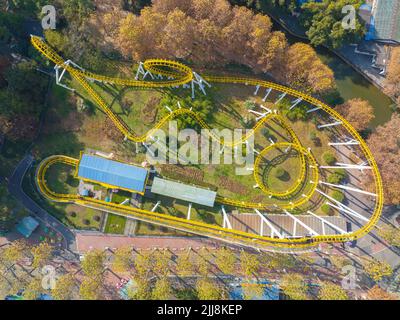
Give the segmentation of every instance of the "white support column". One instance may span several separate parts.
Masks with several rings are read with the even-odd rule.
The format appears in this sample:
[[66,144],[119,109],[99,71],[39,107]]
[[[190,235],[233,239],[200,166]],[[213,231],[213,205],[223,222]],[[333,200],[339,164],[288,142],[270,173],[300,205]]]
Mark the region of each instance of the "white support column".
[[283,93],[280,95],[279,95],[278,99],[275,103],[275,105],[279,103],[286,95],[288,93],[285,92]]
[[266,93],[262,100],[264,102],[265,102],[272,90],[272,88],[268,88],[266,91]]
[[334,126],[336,126],[342,124],[342,122],[340,121],[335,121],[337,122],[321,125],[316,126],[318,127],[318,129],[329,127]]
[[286,210],[284,210],[285,213],[295,221],[302,226],[312,234],[310,235],[320,235],[317,232],[308,226],[303,222],[293,215],[291,214]]
[[298,221],[294,220],[292,234],[292,236],[296,237],[297,226],[297,222]]
[[170,107],[166,105],[163,106],[166,108],[171,114],[172,112],[172,111]]
[[156,209],[161,203],[161,201],[158,201],[154,206],[151,211],[152,212],[154,212]]
[[316,191],[321,194],[334,203],[338,204],[335,206],[332,204],[328,202],[326,203],[329,205],[338,209],[339,210],[346,212],[364,221],[368,222],[369,220],[357,212],[333,198],[317,188],[316,187]]
[[356,169],[361,170],[368,169],[372,169],[372,167],[364,165],[359,165],[340,163],[336,163],[336,165],[330,166],[320,166],[320,168],[325,169]]
[[222,204],[221,208],[223,215],[223,226],[224,228],[229,227],[227,228],[232,229],[232,226],[230,221],[229,220],[228,214],[227,214],[223,205]]
[[369,192],[359,189],[342,185],[338,185],[321,181],[319,181],[319,183],[325,185],[333,187],[350,191],[352,191],[368,195],[376,197],[377,195],[377,194]]
[[291,102],[294,104],[288,109],[291,110],[301,102],[302,100],[303,99],[299,98]]
[[189,205],[187,215],[187,219],[190,220],[191,215],[192,203],[189,203]]
[[141,62],[139,62],[139,65],[135,76],[135,80],[138,80],[140,75],[143,75],[143,80],[145,79],[147,75],[151,75],[149,76],[154,80],[155,78],[153,74],[149,71],[146,71],[144,68],[144,64]]
[[357,141],[353,139],[350,140],[346,142],[332,142],[328,143],[329,146],[333,146],[348,145],[357,145],[361,144]]
[[310,211],[307,211],[309,214],[315,217],[321,221],[322,221],[323,225],[325,224],[336,230],[342,234],[347,234],[347,232],[339,227],[335,225],[327,220],[317,215]]
[[154,153],[149,147],[146,143],[142,142],[143,145],[150,154],[154,157],[156,155]]
[[307,113],[309,113],[314,112],[322,108],[320,107],[317,107],[307,110],[306,114]]
[[270,221],[256,209],[254,209],[257,214],[261,219],[261,220],[269,226],[271,230],[271,237],[275,236],[273,235],[275,234],[281,239],[283,239],[284,238],[282,234],[278,231]]
[[254,90],[254,95],[257,95],[260,88],[260,85],[257,85],[255,91]]

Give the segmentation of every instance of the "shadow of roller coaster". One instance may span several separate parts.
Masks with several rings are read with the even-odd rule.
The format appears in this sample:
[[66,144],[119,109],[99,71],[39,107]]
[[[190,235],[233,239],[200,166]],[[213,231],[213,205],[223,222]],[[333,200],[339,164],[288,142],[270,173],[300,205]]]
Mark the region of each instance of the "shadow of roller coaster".
[[[333,243],[350,241],[360,238],[369,232],[376,224],[380,217],[383,205],[383,189],[381,177],[374,159],[368,147],[355,129],[339,114],[324,103],[313,97],[290,88],[267,81],[248,78],[221,76],[203,76],[204,80],[211,83],[222,83],[251,85],[281,92],[283,97],[287,94],[316,107],[313,110],[323,110],[332,118],[343,126],[360,148],[373,174],[376,200],[374,209],[364,225],[353,232],[343,232],[339,234],[325,235],[318,234],[296,237],[272,236],[259,235],[191,220],[179,218],[164,214],[107,202],[79,195],[54,193],[46,184],[46,173],[49,167],[57,163],[63,163],[77,168],[79,160],[61,155],[50,156],[42,161],[37,168],[36,177],[37,187],[41,194],[52,201],[72,203],[134,218],[143,221],[160,225],[233,243],[260,249],[269,249],[275,247],[294,249],[315,247],[320,243]],[[270,197],[285,198],[299,191],[306,183],[311,185],[307,193],[298,199],[287,203],[279,204],[279,208],[292,217],[288,210],[296,208],[310,200],[316,190],[323,195],[322,191],[318,189],[319,177],[319,167],[310,149],[303,148],[295,133],[282,117],[278,114],[272,112],[263,116],[255,125],[252,130],[242,138],[225,145],[230,146],[241,145],[268,121],[272,119],[279,122],[289,134],[292,142],[281,142],[272,144],[259,152],[254,165],[254,178],[259,188]],[[172,111],[145,134],[139,136],[135,134],[119,116],[114,113],[92,87],[87,80],[141,88],[157,88],[174,87],[188,84],[193,80],[194,74],[190,68],[178,62],[159,59],[146,60],[143,65],[144,69],[152,73],[167,77],[167,79],[149,81],[111,77],[96,74],[74,66],[68,63],[40,37],[31,36],[31,44],[48,59],[69,73],[85,90],[98,106],[110,119],[127,139],[136,142],[143,142],[170,120],[183,115],[189,116],[196,120],[203,128],[211,129],[198,114],[188,109],[182,108]],[[274,148],[288,148],[292,148],[297,151],[301,170],[297,182],[285,192],[275,192],[269,189],[263,182],[258,168],[265,154]],[[262,210],[266,208],[265,204],[240,201],[217,196],[216,201],[221,204]],[[211,138],[221,142],[220,137],[215,135],[210,131]],[[339,209],[344,209],[338,203]]]

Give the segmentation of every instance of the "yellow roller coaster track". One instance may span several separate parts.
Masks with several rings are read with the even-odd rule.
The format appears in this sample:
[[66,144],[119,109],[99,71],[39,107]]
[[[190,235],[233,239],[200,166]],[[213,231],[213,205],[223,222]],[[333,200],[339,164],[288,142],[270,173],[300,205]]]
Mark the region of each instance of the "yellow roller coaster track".
[[[203,76],[207,82],[243,84],[258,86],[272,89],[302,100],[323,110],[335,119],[341,122],[343,126],[359,144],[362,151],[372,169],[377,197],[374,210],[367,224],[350,234],[334,235],[320,235],[311,237],[291,238],[282,239],[256,235],[190,220],[178,218],[149,211],[70,194],[56,194],[47,187],[45,177],[47,169],[55,163],[60,162],[76,167],[79,160],[63,156],[52,156],[42,161],[37,170],[36,181],[39,190],[46,197],[54,201],[63,202],[72,202],[135,217],[140,220],[151,222],[182,230],[249,246],[263,248],[272,246],[297,248],[314,246],[322,242],[343,242],[360,238],[369,232],[379,220],[383,205],[383,187],[381,177],[375,161],[368,147],[356,130],[341,116],[327,105],[315,98],[290,88],[270,82],[256,79],[233,77]],[[155,126],[142,136],[136,136],[121,118],[116,115],[90,85],[87,80],[94,80],[102,82],[135,87],[154,88],[174,87],[188,83],[193,79],[193,72],[189,67],[177,62],[159,59],[153,59],[145,61],[144,66],[150,72],[168,77],[168,80],[156,81],[148,81],[116,78],[99,75],[77,68],[65,63],[61,57],[39,37],[31,36],[32,45],[46,57],[60,67],[64,68],[79,82],[89,95],[108,116],[122,133],[129,139],[136,142],[143,142],[168,121],[174,118],[185,114],[191,116],[204,128],[210,128],[197,113],[187,109],[178,109],[159,121]],[[279,197],[289,195],[298,189],[307,174],[307,160],[310,165],[312,180],[314,184],[310,192],[298,201],[279,207],[284,208],[293,208],[307,202],[313,194],[316,188],[318,180],[318,166],[310,151],[301,146],[300,142],[294,132],[279,115],[270,115],[257,122],[252,131],[243,138],[232,142],[229,146],[235,146],[243,143],[269,119],[274,118],[287,130],[293,141],[289,143],[279,143],[274,147],[292,147],[298,152],[298,156],[301,162],[301,171],[298,182],[285,193],[272,192],[261,181],[256,170],[264,155],[272,149],[273,145],[265,148],[256,159],[254,177],[260,188],[268,195]],[[218,202],[240,207],[255,208],[265,206],[258,203],[250,203],[221,197],[217,197]],[[213,139],[221,139],[212,135]]]

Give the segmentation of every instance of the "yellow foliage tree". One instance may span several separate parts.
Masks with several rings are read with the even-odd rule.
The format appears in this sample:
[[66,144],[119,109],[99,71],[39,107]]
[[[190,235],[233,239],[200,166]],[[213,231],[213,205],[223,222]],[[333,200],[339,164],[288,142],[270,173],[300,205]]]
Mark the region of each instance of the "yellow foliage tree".
[[215,255],[216,257],[215,262],[217,266],[223,273],[227,274],[231,274],[233,273],[235,269],[236,257],[234,253],[229,249],[225,248],[221,248],[215,251]]
[[283,291],[290,299],[297,300],[306,300],[308,299],[307,292],[307,285],[305,282],[304,277],[299,274],[287,274],[283,276],[282,277],[280,285],[280,286]]
[[320,289],[318,296],[320,300],[348,300],[348,296],[345,290],[340,286],[333,283],[327,282],[323,282]]
[[35,246],[31,249],[31,253],[33,257],[32,267],[36,268],[44,265],[48,262],[52,255],[52,247],[46,242],[41,242],[39,245]]
[[366,261],[363,266],[366,273],[375,281],[380,281],[383,277],[392,275],[393,271],[391,267],[387,262],[383,261],[379,261],[375,259],[367,261]]

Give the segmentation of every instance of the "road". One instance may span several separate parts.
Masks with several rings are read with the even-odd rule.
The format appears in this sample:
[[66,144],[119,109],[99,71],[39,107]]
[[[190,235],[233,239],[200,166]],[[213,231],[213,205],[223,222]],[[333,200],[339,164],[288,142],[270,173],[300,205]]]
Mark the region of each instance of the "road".
[[76,241],[74,232],[42,208],[23,191],[22,184],[23,179],[27,171],[31,166],[34,160],[32,155],[28,154],[23,158],[15,169],[9,181],[8,188],[9,192],[29,211],[39,220],[49,227],[61,234],[64,240],[64,248],[76,253]]

